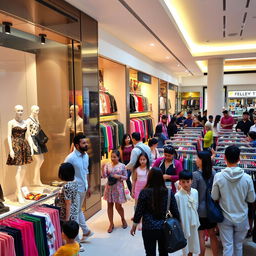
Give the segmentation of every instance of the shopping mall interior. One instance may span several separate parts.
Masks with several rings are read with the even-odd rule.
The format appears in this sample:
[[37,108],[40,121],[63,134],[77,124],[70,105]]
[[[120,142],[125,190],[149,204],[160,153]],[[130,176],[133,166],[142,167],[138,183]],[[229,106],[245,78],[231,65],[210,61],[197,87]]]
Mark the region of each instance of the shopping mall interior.
[[[145,145],[156,135],[156,125],[167,117],[167,124],[181,112],[187,117],[190,112],[198,120],[205,114],[206,120],[211,114],[214,118],[227,110],[234,121],[232,131],[220,131],[214,138],[215,154],[212,158],[213,170],[217,172],[226,167],[225,149],[231,144],[240,148],[241,156],[238,166],[248,173],[256,187],[256,149],[248,141],[248,134],[236,128],[236,124],[242,120],[247,112],[256,133],[256,0],[67,0],[0,0],[0,242],[6,231],[3,226],[16,227],[12,222],[14,217],[27,222],[33,213],[39,211],[48,216],[48,220],[57,216],[56,200],[63,191],[62,186],[66,184],[59,174],[59,168],[69,154],[76,151],[73,139],[79,134],[84,133],[88,144],[89,180],[90,193],[82,203],[81,209],[93,234],[83,245],[79,255],[126,255],[141,256],[146,254],[140,229],[133,238],[130,233],[133,223],[135,201],[126,182],[121,182],[125,195],[124,212],[128,227],[120,220],[118,212],[114,211],[115,228],[109,232],[109,206],[104,195],[109,184],[104,174],[107,165],[111,163],[114,150],[124,151],[123,135],[138,132]],[[167,135],[165,143],[176,149],[178,158],[182,160],[182,168],[193,172],[197,170],[196,159],[198,152],[205,149],[204,138],[206,131],[206,122],[194,129],[185,129],[182,123],[175,135]],[[60,226],[54,218],[52,232],[57,241],[47,241],[54,244],[54,250],[48,249],[46,237],[44,249],[39,240],[34,242],[36,253],[26,247],[26,238],[22,249],[17,237],[11,240],[13,246],[12,253],[2,245],[0,255],[52,255],[62,244]],[[256,216],[254,203],[253,213],[255,224],[250,226],[253,237],[249,235],[243,242],[243,255],[256,255]],[[213,254],[210,244],[210,234],[205,232],[206,247],[205,255],[233,255],[222,253],[223,246],[217,234],[219,253]],[[185,255],[182,249],[168,255]],[[164,148],[159,148],[159,156],[164,156]]]

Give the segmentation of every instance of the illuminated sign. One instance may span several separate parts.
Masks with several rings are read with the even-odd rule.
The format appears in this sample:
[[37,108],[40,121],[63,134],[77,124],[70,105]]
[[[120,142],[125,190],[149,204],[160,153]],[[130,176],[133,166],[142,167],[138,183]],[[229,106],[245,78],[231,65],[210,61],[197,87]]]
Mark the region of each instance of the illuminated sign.
[[228,97],[231,98],[256,98],[256,91],[228,91]]

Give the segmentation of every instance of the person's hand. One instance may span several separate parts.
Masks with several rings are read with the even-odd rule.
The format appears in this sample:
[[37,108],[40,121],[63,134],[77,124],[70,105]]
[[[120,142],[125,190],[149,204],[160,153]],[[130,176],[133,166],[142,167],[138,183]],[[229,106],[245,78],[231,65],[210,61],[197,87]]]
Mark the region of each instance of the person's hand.
[[121,176],[120,175],[114,174],[113,177],[117,179],[121,179]]
[[164,180],[172,178],[169,176],[171,175],[164,174],[163,176]]
[[90,198],[91,196],[91,189],[89,187],[86,192],[87,198]]
[[34,144],[33,147],[34,152],[38,152],[38,149]]
[[133,190],[131,193],[131,196],[134,200],[135,196],[135,192]]
[[237,129],[238,132],[241,132],[241,129]]
[[133,225],[130,231],[130,233],[133,237],[135,235],[137,227],[136,225]]
[[15,154],[13,150],[12,149],[10,152],[10,156],[13,160],[15,156]]

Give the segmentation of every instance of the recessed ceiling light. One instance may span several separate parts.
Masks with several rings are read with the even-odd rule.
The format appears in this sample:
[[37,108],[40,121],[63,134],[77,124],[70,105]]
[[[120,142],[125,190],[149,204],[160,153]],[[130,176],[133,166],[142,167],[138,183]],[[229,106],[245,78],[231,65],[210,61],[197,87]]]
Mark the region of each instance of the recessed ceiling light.
[[177,67],[180,67],[182,65],[178,64],[177,63]]
[[148,44],[153,47],[156,45],[153,43]]
[[169,59],[170,59],[170,56],[167,56],[164,58]]
[[185,72],[188,72],[188,70],[185,70]]

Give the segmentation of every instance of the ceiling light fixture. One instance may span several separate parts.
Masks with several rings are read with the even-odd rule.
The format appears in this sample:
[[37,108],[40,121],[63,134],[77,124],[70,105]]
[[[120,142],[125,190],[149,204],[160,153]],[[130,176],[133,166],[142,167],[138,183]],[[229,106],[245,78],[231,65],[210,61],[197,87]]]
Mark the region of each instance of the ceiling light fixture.
[[4,22],[2,23],[4,27],[3,28],[3,32],[6,34],[10,34],[11,33],[11,29],[12,23],[10,22]]
[[46,34],[39,34],[40,39],[41,43],[41,44],[45,44],[46,42]]
[[170,59],[170,56],[167,56],[164,58],[169,59]]
[[153,43],[148,44],[153,47],[156,45]]

